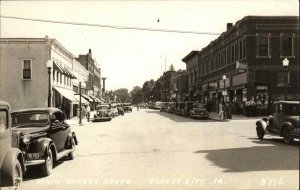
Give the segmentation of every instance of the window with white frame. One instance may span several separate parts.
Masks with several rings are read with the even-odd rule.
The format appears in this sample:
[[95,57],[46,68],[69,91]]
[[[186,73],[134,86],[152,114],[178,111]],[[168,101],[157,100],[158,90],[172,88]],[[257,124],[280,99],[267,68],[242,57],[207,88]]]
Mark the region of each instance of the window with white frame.
[[268,35],[257,35],[257,47],[256,45],[257,52],[256,50],[257,54],[257,57],[266,57],[270,58],[271,57],[270,54],[270,36]]
[[23,73],[22,71],[23,78],[22,76],[23,80],[31,80],[32,78],[31,70],[32,66],[32,61],[30,60],[23,60]]
[[280,43],[281,49],[281,57],[293,57],[294,55],[294,37],[292,35],[282,34],[281,35],[281,45]]
[[[279,70],[277,79],[278,81],[278,86],[283,86],[285,83],[285,72],[284,71],[280,71]],[[287,85],[288,84],[290,83],[290,72],[286,72]]]

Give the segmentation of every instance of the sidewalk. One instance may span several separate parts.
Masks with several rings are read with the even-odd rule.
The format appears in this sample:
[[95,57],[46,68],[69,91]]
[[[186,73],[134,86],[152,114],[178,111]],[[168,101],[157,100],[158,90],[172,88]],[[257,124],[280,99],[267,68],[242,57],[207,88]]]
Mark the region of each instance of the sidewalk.
[[[69,120],[66,120],[67,123],[71,126],[79,126],[79,119],[78,117],[74,117]],[[94,118],[94,114],[96,114],[96,111],[91,111],[90,114],[90,121],[91,123],[91,118]],[[84,125],[88,123],[87,119],[84,117],[82,120],[82,124],[80,125]]]
[[249,117],[242,115],[232,115],[232,119],[228,120],[224,120],[221,118],[220,118],[218,113],[216,112],[210,112],[209,117],[210,119],[215,120],[223,121],[238,120],[258,120],[264,117],[264,116]]

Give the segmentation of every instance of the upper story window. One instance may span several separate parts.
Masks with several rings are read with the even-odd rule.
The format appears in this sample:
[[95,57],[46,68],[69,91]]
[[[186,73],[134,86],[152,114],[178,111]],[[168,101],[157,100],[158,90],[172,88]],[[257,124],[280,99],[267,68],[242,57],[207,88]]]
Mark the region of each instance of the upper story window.
[[285,78],[286,76],[287,84],[290,84],[290,72],[287,72],[286,75],[285,77],[285,73],[284,71],[280,71],[279,73],[278,71],[278,79],[277,77],[278,82],[278,86],[284,86],[285,82]]
[[270,52],[270,35],[260,35],[262,34],[258,35],[257,33],[257,43],[256,48],[257,52],[256,57],[264,57],[269,58],[271,57]]
[[294,54],[294,36],[285,34],[281,34],[281,41],[280,45],[281,51],[281,58],[284,57],[292,57],[296,56]]
[[23,60],[23,80],[31,80],[32,76],[31,71],[32,65],[32,61],[30,60]]

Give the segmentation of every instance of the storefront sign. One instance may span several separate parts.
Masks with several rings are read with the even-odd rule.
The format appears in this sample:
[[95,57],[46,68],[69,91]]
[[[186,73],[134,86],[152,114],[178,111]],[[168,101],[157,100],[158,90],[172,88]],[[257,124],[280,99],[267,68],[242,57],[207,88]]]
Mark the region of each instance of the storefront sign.
[[232,86],[235,86],[245,84],[247,83],[247,73],[243,73],[236,75],[232,76]]
[[209,83],[209,91],[216,90],[217,88],[217,82],[213,82]]

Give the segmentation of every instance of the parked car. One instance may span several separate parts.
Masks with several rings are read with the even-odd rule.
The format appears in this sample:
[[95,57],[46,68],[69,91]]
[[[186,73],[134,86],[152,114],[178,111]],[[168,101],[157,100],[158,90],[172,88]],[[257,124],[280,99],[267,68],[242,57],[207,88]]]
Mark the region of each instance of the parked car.
[[277,135],[278,136],[283,137],[283,139],[284,143],[289,144],[293,142],[294,138],[300,139],[299,138],[299,131],[300,125],[299,120],[300,110],[300,106],[298,101],[279,101],[274,103],[274,110],[272,115],[270,116],[257,121],[256,123],[256,127],[257,135],[259,139],[263,139],[265,134]]
[[160,110],[162,103],[161,101],[156,101],[153,108],[154,109]]
[[209,112],[207,111],[206,104],[200,103],[195,103],[193,104],[193,108],[194,109],[190,110],[190,117],[194,119],[194,118],[198,118],[202,119],[203,118],[208,119],[209,117]]
[[188,117],[190,117],[190,110],[194,109],[193,108],[193,106],[194,102],[190,101],[186,101],[188,102],[185,102],[185,108],[184,106],[183,116]]
[[173,113],[171,114],[175,113],[175,104],[177,103],[173,102],[169,102],[169,104],[166,110],[167,113]]
[[163,102],[161,103],[160,112],[166,112],[167,109],[169,105],[169,102]]
[[110,113],[113,118],[118,116],[119,115],[118,112],[117,105],[115,104],[111,104],[110,109]]
[[14,139],[17,143],[17,147],[22,151],[25,161],[25,166],[27,167],[37,165],[41,168],[41,174],[44,176],[48,176],[52,173],[53,165],[54,161],[60,160],[61,158],[66,157],[70,160],[74,159],[74,155],[75,147],[78,143],[75,133],[71,131],[71,127],[65,122],[65,116],[63,112],[59,109],[55,108],[33,108],[29,109],[25,109],[12,112],[12,131],[16,134]]
[[111,121],[112,117],[110,110],[110,105],[108,104],[101,104],[96,107],[96,114],[94,116],[93,122],[102,121]]
[[176,107],[175,114],[181,116],[185,115],[184,114],[185,102],[178,102]]
[[132,112],[132,106],[131,108],[130,104],[124,104],[123,108],[124,112]]
[[24,163],[24,159],[23,155],[19,149],[15,147],[16,142],[13,141],[11,127],[11,122],[10,107],[8,103],[0,100],[0,187],[7,187],[15,189],[19,189],[23,179],[23,175],[26,170]]

